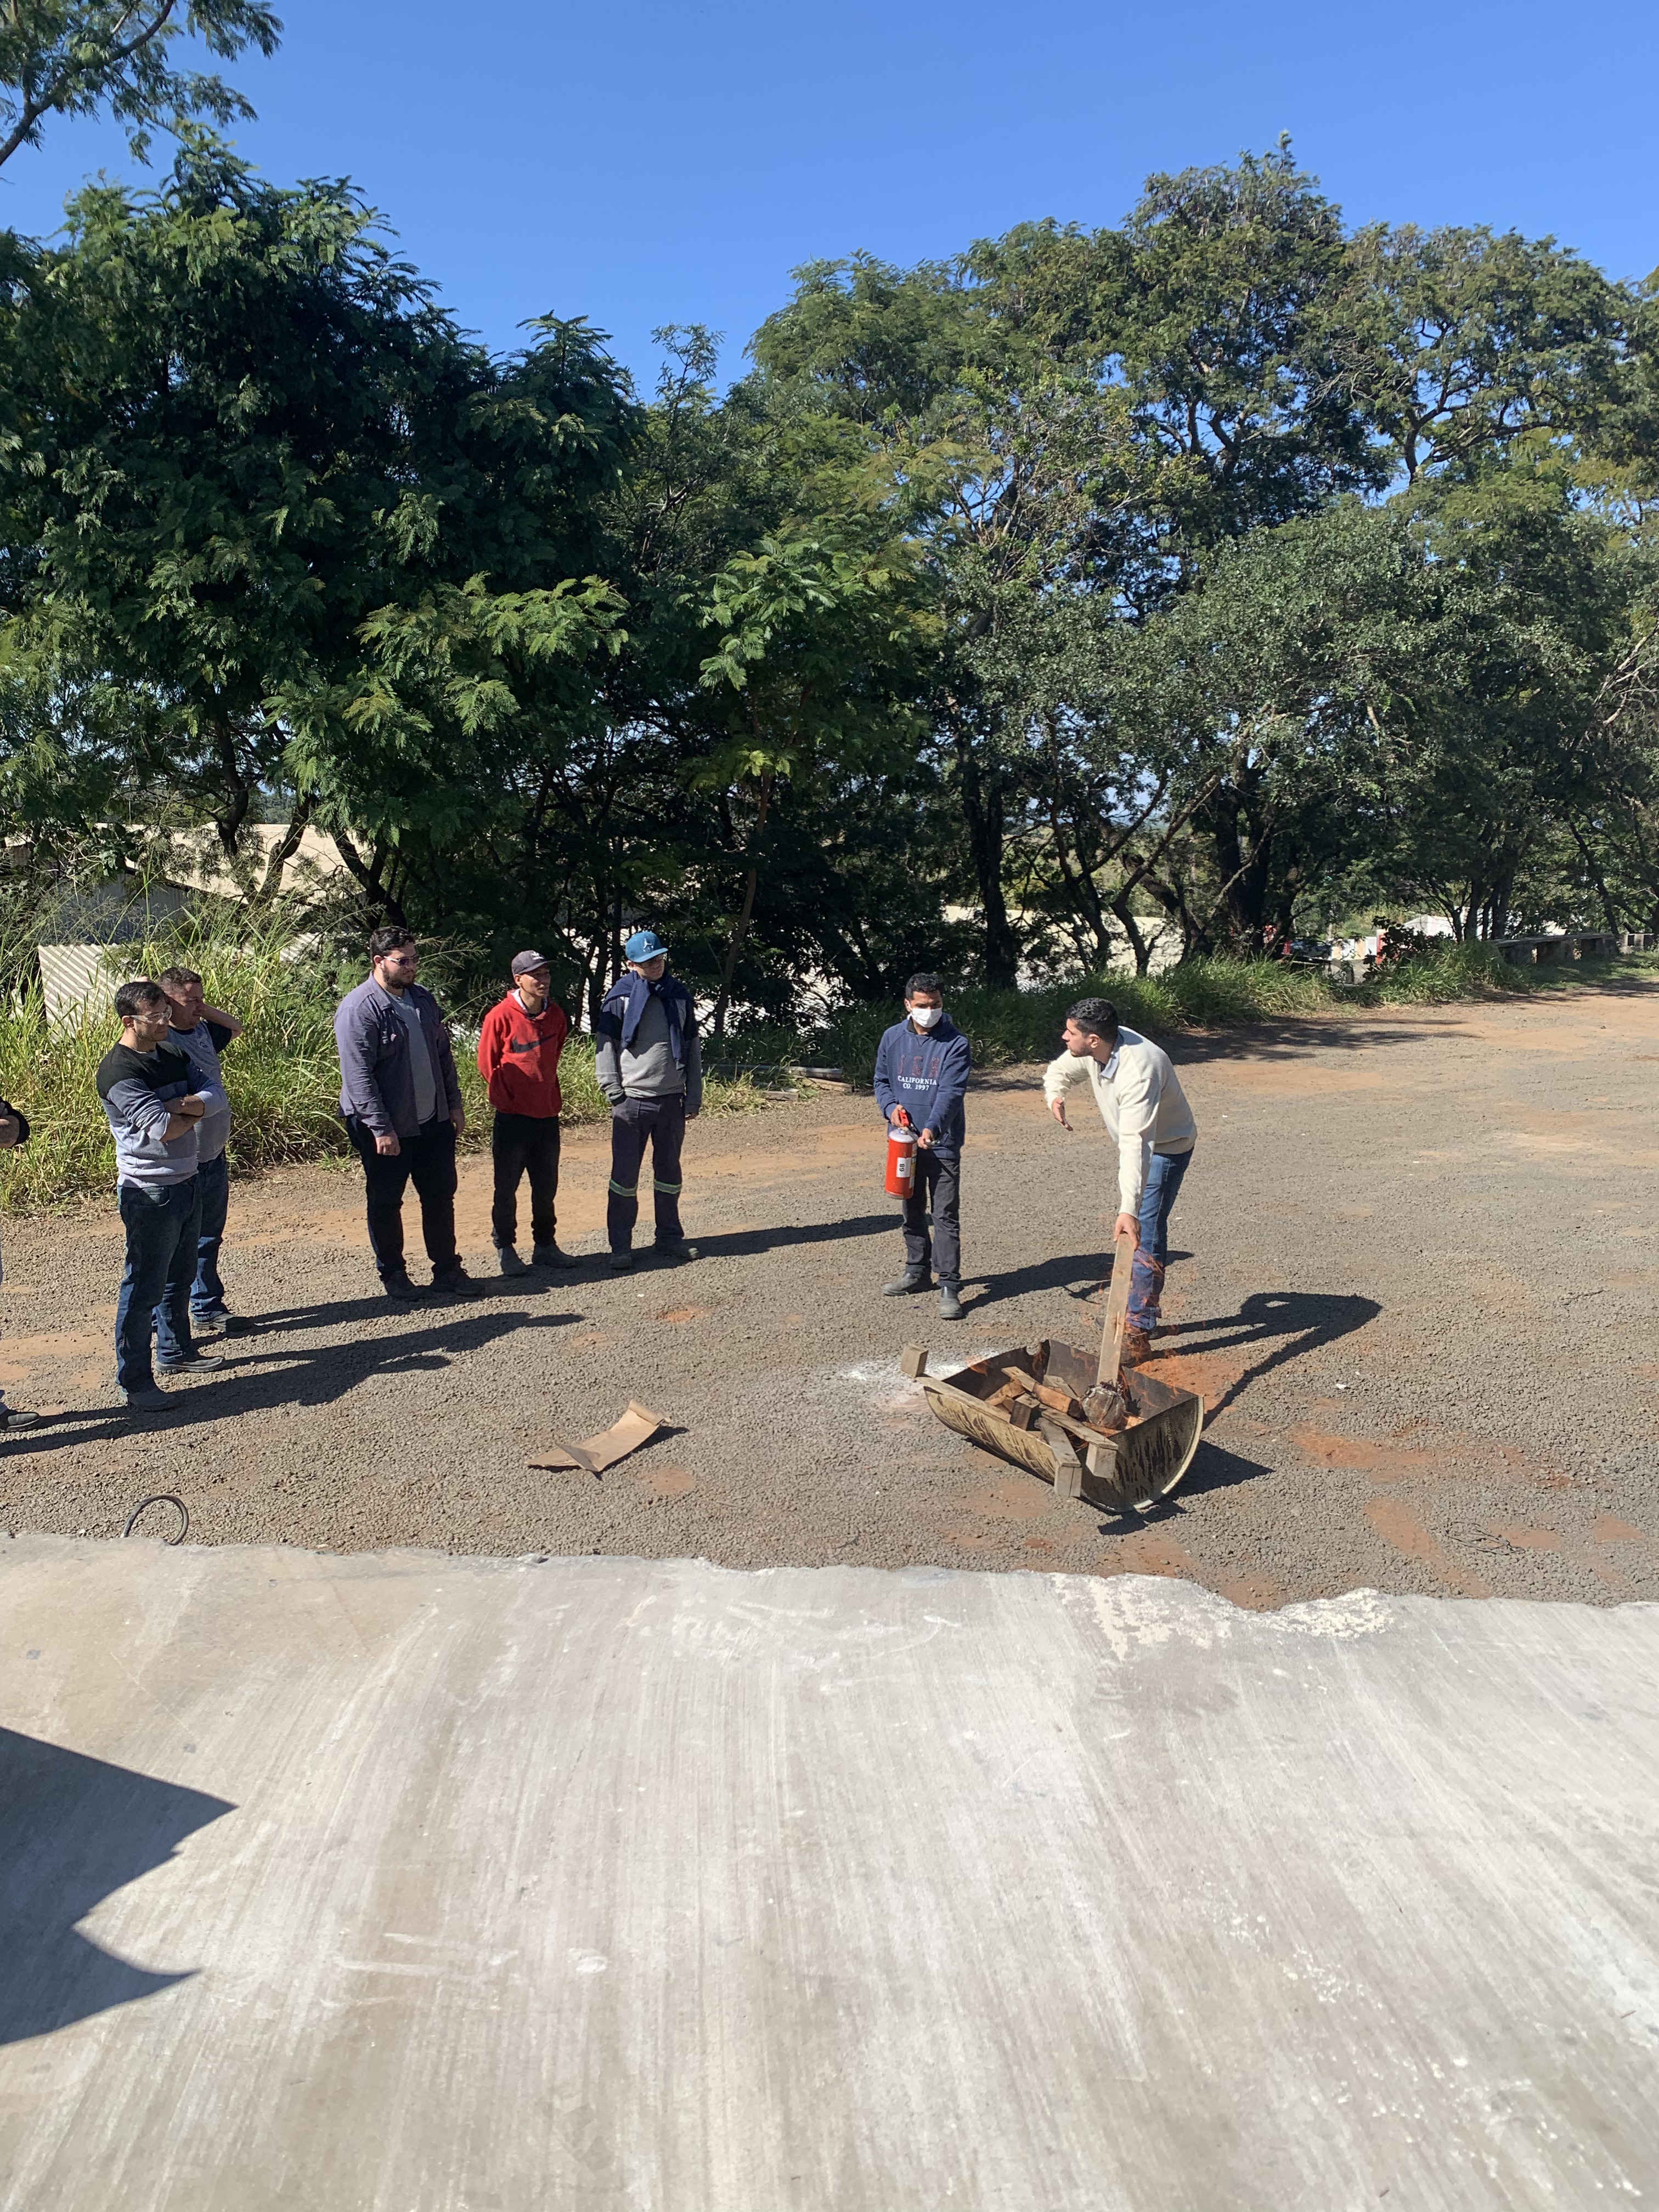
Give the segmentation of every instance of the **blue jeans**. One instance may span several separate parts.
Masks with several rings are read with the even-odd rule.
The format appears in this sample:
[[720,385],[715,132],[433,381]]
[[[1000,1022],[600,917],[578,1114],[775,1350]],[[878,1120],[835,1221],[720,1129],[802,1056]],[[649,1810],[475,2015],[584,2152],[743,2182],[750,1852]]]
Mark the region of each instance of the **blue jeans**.
[[222,1153],[216,1159],[199,1164],[198,1176],[201,1192],[200,1216],[196,1251],[195,1273],[190,1296],[191,1317],[201,1321],[224,1310],[225,1291],[217,1266],[228,1215],[228,1160]]
[[1127,1318],[1128,1327],[1150,1334],[1158,1322],[1168,1248],[1167,1221],[1192,1156],[1191,1149],[1182,1154],[1152,1154],[1140,1206],[1137,1244],[1131,1275],[1131,1288]]
[[[204,1323],[223,1310],[224,1291],[217,1264],[228,1212],[228,1180],[227,1159],[222,1154],[216,1160],[199,1164],[197,1178],[200,1193],[200,1214],[195,1254],[195,1271],[188,1303],[193,1321]],[[158,1349],[163,1358],[179,1357],[164,1300],[155,1307],[154,1318]]]
[[201,1197],[198,1176],[164,1186],[122,1183],[118,1188],[119,1210],[126,1232],[126,1258],[116,1312],[115,1335],[117,1382],[125,1391],[154,1387],[150,1334],[154,1324],[163,1358],[189,1358],[193,1349],[189,1309],[190,1287],[196,1262]]

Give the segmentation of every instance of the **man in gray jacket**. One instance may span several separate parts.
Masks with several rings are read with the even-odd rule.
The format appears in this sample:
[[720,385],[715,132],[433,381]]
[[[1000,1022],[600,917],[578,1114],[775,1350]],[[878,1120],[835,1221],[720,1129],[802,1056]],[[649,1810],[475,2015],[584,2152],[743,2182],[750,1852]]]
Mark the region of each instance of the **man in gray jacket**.
[[421,1205],[423,1242],[434,1270],[433,1293],[461,1295],[473,1287],[458,1256],[454,1228],[455,1151],[465,1119],[447,1027],[434,998],[415,982],[418,960],[414,934],[404,927],[377,929],[369,940],[371,975],[343,999],[336,1014],[335,1030],[342,1071],[341,1115],[366,1172],[368,1229],[378,1272],[388,1297],[410,1303],[427,1294],[410,1279],[405,1264],[402,1206],[405,1188],[412,1179]]
[[696,1117],[702,1104],[702,1064],[693,1001],[684,985],[667,974],[667,949],[652,930],[640,930],[624,945],[625,972],[608,991],[595,1024],[596,1078],[612,1108],[612,1156],[607,1212],[611,1270],[623,1273],[633,1267],[632,1237],[638,1213],[638,1183],[647,1147],[652,1151],[656,1254],[664,1260],[696,1259],[696,1249],[686,1243],[680,1219],[681,1152],[685,1121]]

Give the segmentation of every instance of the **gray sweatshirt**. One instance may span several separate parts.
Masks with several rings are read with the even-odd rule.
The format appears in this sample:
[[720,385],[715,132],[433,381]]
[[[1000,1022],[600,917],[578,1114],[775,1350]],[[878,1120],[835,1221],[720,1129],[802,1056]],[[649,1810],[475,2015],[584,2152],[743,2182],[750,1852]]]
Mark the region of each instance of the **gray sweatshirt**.
[[[625,976],[608,994],[595,1034],[595,1073],[599,1087],[613,1107],[626,1098],[646,1100],[684,1096],[690,1115],[701,1109],[702,1086],[701,1047],[690,999],[675,979],[654,989],[641,1001],[633,1033],[624,1038],[627,1005],[634,988]],[[666,994],[672,989],[680,1012],[681,1060],[675,1060]]]
[[95,1082],[116,1145],[118,1184],[161,1186],[186,1182],[197,1174],[199,1157],[198,1123],[193,1120],[179,1136],[167,1141],[162,1135],[180,1099],[198,1088],[190,1058],[182,1048],[165,1042],[148,1054],[118,1042],[100,1063]]
[[226,1150],[231,1129],[231,1111],[224,1084],[218,1054],[232,1039],[232,1031],[204,1019],[189,1031],[170,1028],[167,1041],[186,1054],[192,1066],[192,1089],[210,1099],[210,1106],[198,1124],[198,1160],[206,1165],[220,1158]]

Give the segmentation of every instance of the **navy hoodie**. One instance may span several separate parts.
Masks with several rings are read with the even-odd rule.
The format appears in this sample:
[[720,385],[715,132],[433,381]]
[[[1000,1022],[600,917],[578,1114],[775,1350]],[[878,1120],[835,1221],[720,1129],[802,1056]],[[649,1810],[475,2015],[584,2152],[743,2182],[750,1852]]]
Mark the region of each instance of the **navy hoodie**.
[[918,1034],[908,1018],[884,1032],[875,1062],[874,1096],[887,1116],[894,1105],[904,1105],[917,1132],[927,1127],[933,1132],[933,1149],[947,1158],[959,1154],[965,1135],[963,1099],[971,1063],[969,1042],[945,1014],[931,1031]]

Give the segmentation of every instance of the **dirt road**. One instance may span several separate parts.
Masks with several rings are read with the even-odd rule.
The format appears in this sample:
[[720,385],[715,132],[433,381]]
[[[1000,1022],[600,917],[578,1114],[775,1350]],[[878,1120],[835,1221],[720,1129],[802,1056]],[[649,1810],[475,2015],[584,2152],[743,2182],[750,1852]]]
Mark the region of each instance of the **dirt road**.
[[[0,1370],[15,1403],[64,1407],[46,1427],[0,1444],[0,1527],[113,1536],[147,1491],[177,1491],[189,1502],[194,1540],[354,1549],[416,1543],[458,1552],[699,1555],[731,1565],[845,1562],[1170,1574],[1259,1607],[1352,1589],[1611,1601],[1659,1591],[1659,990],[1644,984],[1519,1001],[1301,1022],[1181,1040],[1176,1053],[1200,1123],[1199,1149],[1176,1211],[1161,1372],[1204,1391],[1212,1414],[1199,1459],[1167,1509],[1127,1522],[1070,1503],[941,1429],[896,1364],[907,1338],[930,1344],[933,1364],[1044,1334],[1087,1341],[1079,1304],[1098,1281],[1115,1178],[1099,1126],[1062,1135],[1043,1113],[1035,1070],[994,1077],[970,1092],[963,1201],[969,1317],[942,1324],[932,1300],[884,1301],[873,1294],[900,1260],[891,1201],[880,1195],[881,1127],[867,1099],[836,1097],[695,1126],[686,1157],[686,1223],[704,1256],[680,1268],[485,1283],[477,1301],[404,1314],[380,1299],[369,1267],[356,1171],[301,1170],[235,1188],[224,1272],[236,1307],[264,1319],[222,1376],[182,1386],[176,1415],[142,1426],[114,1407],[109,1338],[121,1255],[114,1210],[7,1226]],[[665,1416],[672,1431],[604,1478],[528,1470],[531,1451],[605,1427],[635,1397]],[[606,1152],[591,1132],[567,1145],[560,1235],[590,1254],[601,1245]],[[460,1214],[468,1263],[488,1268],[488,1162],[464,1166]]]

